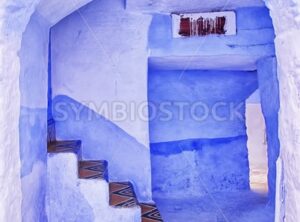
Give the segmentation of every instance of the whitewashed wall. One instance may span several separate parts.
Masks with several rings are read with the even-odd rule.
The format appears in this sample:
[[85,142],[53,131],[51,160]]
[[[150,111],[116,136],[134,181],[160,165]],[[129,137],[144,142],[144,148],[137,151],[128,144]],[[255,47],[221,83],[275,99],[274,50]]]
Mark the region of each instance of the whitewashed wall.
[[[7,221],[12,220],[17,221],[21,221],[21,196],[20,169],[18,137],[18,129],[20,102],[19,81],[19,64],[18,53],[21,43],[21,36],[38,1],[33,1],[3,0],[0,5],[1,9],[0,17],[1,29],[0,39],[1,71],[1,81],[0,86],[1,98],[0,107],[1,105],[0,120],[1,131],[0,138],[1,149],[0,156],[0,173],[1,179],[5,177],[0,186],[0,192],[2,197],[0,203],[0,221]],[[300,143],[299,128],[299,94],[300,90],[299,83],[299,68],[300,48],[298,39],[299,33],[299,1],[293,0],[265,0],[271,11],[277,36],[276,43],[279,66],[279,77],[282,103],[280,118],[280,136],[282,148],[281,157],[284,169],[284,181],[282,181],[282,189],[288,192],[281,202],[286,204],[280,207],[286,211],[286,221],[297,221],[300,216],[300,207],[297,203],[300,194],[299,181],[299,164],[298,164],[300,153],[298,148]]]
[[48,76],[48,55],[49,25],[47,21],[37,13],[33,13],[23,35],[20,53],[19,52],[21,66],[20,79],[21,103],[20,121],[19,125],[20,133],[20,153],[21,161],[22,195],[22,221],[26,222],[37,221],[46,221],[45,206],[46,170],[47,140],[47,104]]
[[19,85],[20,63],[18,53],[21,46],[21,40],[22,34],[38,1],[30,1],[2,0],[0,6],[0,25],[1,29],[0,34],[0,67],[1,71],[0,78],[0,93],[1,97],[0,102],[0,124],[1,128],[0,139],[1,148],[0,155],[0,176],[1,180],[0,187],[0,193],[1,197],[0,204],[0,221],[21,221],[21,202],[22,198],[21,189],[20,166],[19,137],[20,93]]
[[278,197],[277,208],[280,213],[276,219],[278,221],[282,221],[295,222],[299,221],[300,215],[300,206],[299,202],[300,196],[300,146],[300,62],[300,44],[299,40],[300,30],[300,0],[264,0],[270,9],[276,33],[276,51],[278,63],[278,74],[280,89],[280,101],[281,101],[279,122],[280,126],[280,137],[281,149],[280,160],[283,168],[281,184],[276,193],[281,196]]
[[[132,181],[139,198],[144,201],[151,201],[151,170],[149,141],[147,91],[148,53],[147,49],[148,43],[148,31],[152,16],[135,13],[133,14],[125,11],[123,1],[115,0],[113,1],[95,1],[82,8],[64,19],[51,29],[52,69],[53,114],[56,121],[56,134],[58,139],[81,139],[83,144],[82,155],[84,159],[106,159],[109,164],[110,179],[116,181]],[[131,109],[132,105],[137,112],[140,107],[145,111],[143,117]],[[120,104],[127,110],[118,112],[116,106]],[[108,112],[101,108],[108,104]],[[60,118],[64,111],[66,118]],[[63,112],[58,109],[62,104]]]
[[148,30],[152,16],[139,14],[130,14],[126,12],[122,1],[96,1],[74,13],[56,25],[52,30],[52,76],[53,98],[58,95],[66,95],[81,103],[87,102],[91,104],[90,108],[116,124],[143,145],[149,147],[148,123],[146,114],[146,119],[140,119],[136,114],[133,118],[128,114],[124,120],[118,119],[108,113],[100,112],[98,108],[105,103],[112,105],[116,102],[120,102],[128,104],[127,109],[132,102],[137,106],[144,105],[147,112],[147,76],[147,72],[148,54],[147,50],[148,36]]
[[[38,0],[2,0],[0,3],[0,89],[0,127],[1,125],[0,142],[1,146],[0,153],[0,176],[1,180],[0,187],[0,193],[1,197],[0,204],[0,221],[22,221],[22,209],[21,165],[20,156],[19,128],[21,101],[21,96],[19,80],[20,76],[20,54],[22,36],[31,17],[40,1]],[[40,189],[38,183],[34,180],[40,178],[36,178],[24,177],[22,181],[29,185],[26,191],[27,197],[32,197],[32,200],[25,198],[30,203],[35,204],[35,199],[40,197],[33,194]],[[61,7],[57,7],[55,13],[58,13],[62,17],[66,16],[65,12],[61,12]],[[37,164],[32,170],[38,174],[40,173],[41,165]],[[27,214],[34,214],[35,209],[29,206]],[[28,99],[26,104],[34,104]],[[29,53],[31,48],[24,51]],[[46,20],[51,21],[51,18],[45,18]],[[73,8],[69,6],[63,8]],[[31,194],[27,191],[30,190]]]

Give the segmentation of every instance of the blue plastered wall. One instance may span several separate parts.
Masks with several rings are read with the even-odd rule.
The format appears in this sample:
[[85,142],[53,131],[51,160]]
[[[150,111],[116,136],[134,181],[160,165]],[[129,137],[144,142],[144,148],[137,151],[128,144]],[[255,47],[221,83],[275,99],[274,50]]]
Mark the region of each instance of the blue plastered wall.
[[[212,36],[185,38],[172,38],[172,20],[170,15],[155,14],[150,27],[149,36],[150,57],[149,80],[148,90],[149,101],[153,102],[155,107],[164,102],[171,101],[194,103],[199,100],[211,107],[218,102],[244,102],[258,88],[257,71],[258,67],[257,62],[262,58],[275,56],[274,41],[275,36],[271,17],[267,8],[263,7],[235,9],[237,20],[237,34],[233,36]],[[173,120],[160,121],[156,118],[150,120],[150,135],[153,184],[154,196],[166,195],[171,196],[202,195],[208,192],[249,189],[249,167],[247,149],[247,138],[244,121],[239,119],[227,121],[216,121],[210,116],[200,123],[191,119],[189,115],[185,115],[184,121]],[[203,59],[211,64],[203,64],[211,69],[208,71],[200,70],[196,57],[201,65]],[[171,108],[171,114],[176,117],[180,115],[178,105]],[[230,115],[224,107],[217,110],[221,116]],[[169,113],[164,110],[156,116],[166,117]],[[244,118],[245,106],[241,105],[239,112]],[[276,131],[276,125],[272,124],[271,128]],[[198,71],[189,70],[196,66]],[[270,160],[274,168],[275,160]],[[152,108],[153,107],[149,106],[150,117]],[[227,70],[227,72],[217,71],[218,70]],[[246,72],[239,72],[240,69]]]
[[[120,102],[124,104],[134,103],[135,107],[147,102],[147,77],[148,53],[147,49],[148,39],[148,32],[152,16],[139,13],[130,13],[125,10],[124,1],[120,0],[106,1],[96,0],[73,13],[61,21],[51,29],[51,53],[52,63],[51,68],[52,96],[54,100],[53,113],[56,124],[56,135],[58,139],[77,139],[82,140],[82,158],[87,159],[99,159],[108,161],[110,181],[131,181],[134,185],[138,196],[141,201],[151,201],[151,174],[149,140],[148,119],[141,119],[136,116],[132,119],[129,114],[124,120],[115,120],[112,109],[104,115],[101,111],[102,105],[106,103],[111,107]],[[62,122],[58,117],[59,111],[54,107],[61,102],[68,105],[63,108],[69,117]],[[91,120],[86,113],[93,113]],[[80,111],[79,118],[75,115]]]
[[266,134],[268,146],[268,166],[269,170],[268,174],[269,190],[269,194],[271,202],[274,206],[275,202],[276,182],[276,162],[279,156],[280,150],[279,131],[278,133],[279,125],[278,118],[280,106],[279,91],[279,85],[277,75],[277,62],[275,57],[268,57],[270,58],[261,59],[258,63],[258,77],[262,109],[265,118],[266,130]]
[[[155,70],[149,70],[149,101],[150,117],[152,112],[157,112],[154,118],[150,119],[150,134],[152,161],[152,175],[154,195],[181,196],[191,195],[196,196],[210,192],[244,190],[249,188],[249,168],[247,148],[247,139],[245,121],[245,101],[258,87],[257,72],[213,71],[168,71]],[[178,102],[186,102],[182,114],[179,113]],[[161,105],[167,102],[166,108],[168,111],[160,109]],[[193,110],[194,104],[201,104],[198,108]]]
[[[172,19],[170,15],[160,14],[154,14],[152,22],[150,27],[149,34],[150,62],[153,58],[162,57],[182,56],[186,57],[195,56],[217,56],[223,55],[223,59],[230,58],[233,56],[242,63],[243,58],[252,58],[256,60],[259,58],[275,55],[274,42],[275,35],[271,17],[270,17],[268,8],[262,7],[255,7],[253,8],[242,8],[234,10],[236,14],[237,28],[237,34],[232,36],[221,36],[215,35],[202,37],[182,38],[173,38],[172,33]],[[248,67],[241,64],[239,69],[247,69]],[[215,61],[216,66],[219,61]]]
[[42,17],[36,13],[33,14],[27,27],[23,35],[21,49],[19,54],[21,67],[20,80],[21,104],[19,129],[20,133],[20,150],[22,186],[22,221],[26,222],[35,221],[47,221],[45,210],[46,171],[47,143],[47,99],[48,77],[48,53],[49,25]]

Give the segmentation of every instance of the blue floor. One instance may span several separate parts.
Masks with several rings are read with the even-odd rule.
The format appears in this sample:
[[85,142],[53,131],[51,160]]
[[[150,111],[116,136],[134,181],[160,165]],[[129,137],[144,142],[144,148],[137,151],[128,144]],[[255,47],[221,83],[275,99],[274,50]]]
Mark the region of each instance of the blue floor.
[[154,198],[165,222],[274,222],[274,211],[268,202],[266,195],[258,194],[248,191],[242,192],[216,193],[197,198],[173,199]]

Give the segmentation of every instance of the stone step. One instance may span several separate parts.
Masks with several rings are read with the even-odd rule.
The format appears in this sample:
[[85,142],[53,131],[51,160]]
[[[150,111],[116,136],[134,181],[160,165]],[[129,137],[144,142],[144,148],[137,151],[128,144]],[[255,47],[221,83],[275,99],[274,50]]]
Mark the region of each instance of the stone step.
[[55,141],[48,143],[48,153],[78,153],[81,147],[81,141],[79,140],[68,140],[64,141]]
[[79,178],[82,179],[99,179],[103,180],[108,181],[108,165],[107,161],[101,160],[90,160],[88,161],[79,161],[78,166]]
[[163,220],[159,211],[156,205],[154,204],[140,203],[140,205],[142,212],[142,222],[163,222]]
[[[130,182],[115,182],[108,183],[109,180],[108,177],[108,165],[107,161],[103,160],[78,160],[80,155],[81,149],[81,140],[74,140],[56,141],[55,136],[55,129],[54,132],[54,140],[48,140],[48,154],[64,154],[68,155],[68,153],[76,155],[78,162],[78,179],[84,179],[89,184],[85,184],[82,180],[82,185],[93,185],[88,182],[98,181],[99,183],[102,181],[107,184],[109,192],[109,205],[114,208],[115,212],[114,217],[115,215],[118,221],[121,217],[125,222],[127,217],[131,220],[136,221],[140,220],[140,213],[142,213],[142,222],[152,222],[163,221],[159,212],[155,204],[147,204],[145,203],[139,204],[133,187]],[[64,157],[68,161],[72,156],[68,156]],[[92,190],[89,188],[85,187],[84,189]],[[102,209],[104,205],[100,207],[101,204],[98,206]],[[106,198],[104,198],[103,201],[104,204]],[[107,212],[109,216],[111,212]],[[103,193],[99,191],[98,189],[98,193]],[[60,159],[59,162],[63,162]],[[55,155],[51,157],[55,157]],[[103,189],[104,187],[102,183]],[[107,200],[108,202],[108,195]]]
[[156,205],[154,204],[142,203],[138,203],[132,184],[129,182],[113,182],[109,184],[110,198],[110,205],[114,207],[121,208],[125,208],[136,207],[140,206],[142,213],[142,222],[163,222],[162,218],[158,209]]
[[110,182],[109,185],[110,205],[114,207],[121,208],[126,208],[137,207],[139,206],[132,184],[129,182]]

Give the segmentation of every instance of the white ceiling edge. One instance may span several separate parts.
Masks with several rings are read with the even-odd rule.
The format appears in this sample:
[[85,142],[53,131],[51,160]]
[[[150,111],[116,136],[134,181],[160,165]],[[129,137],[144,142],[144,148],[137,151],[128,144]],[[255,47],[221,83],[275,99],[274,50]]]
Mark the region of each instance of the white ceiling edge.
[[238,8],[249,7],[264,7],[265,5],[264,0],[183,0],[185,1],[179,0],[127,0],[126,5],[126,9],[134,11],[142,11],[155,13],[159,12],[166,13],[180,12],[185,13],[192,12],[190,13],[199,12],[223,11],[234,10]]
[[[130,11],[130,10],[143,12],[161,12],[165,13],[180,12],[201,12],[220,11],[233,10],[237,8],[246,7],[262,7],[266,4],[261,0],[196,0],[137,0],[126,0],[126,9]],[[37,12],[49,22],[52,26],[67,16],[83,6],[93,1],[94,0],[41,0],[37,8]],[[118,1],[116,0],[110,0],[113,1]]]
[[45,19],[49,22],[52,27],[54,25],[64,18],[80,8],[85,5],[89,3],[94,0],[41,0],[37,8],[37,12]]
[[214,70],[235,71],[252,71],[257,70],[257,64],[256,66],[257,61],[262,57],[260,56],[254,56],[232,55],[217,55],[213,56],[180,56],[158,57],[149,57],[149,67],[156,69],[163,70]]

